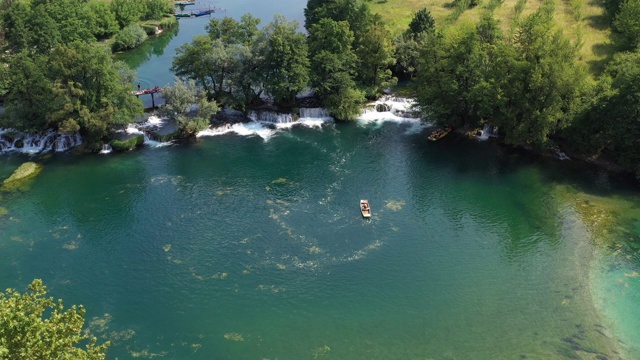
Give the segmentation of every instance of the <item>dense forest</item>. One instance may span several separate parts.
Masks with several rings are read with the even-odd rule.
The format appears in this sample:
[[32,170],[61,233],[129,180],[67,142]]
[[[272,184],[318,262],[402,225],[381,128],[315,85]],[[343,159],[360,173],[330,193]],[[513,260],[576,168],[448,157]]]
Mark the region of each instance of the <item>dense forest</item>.
[[[195,99],[214,101],[209,110],[217,109],[215,103],[245,109],[261,104],[266,96],[282,108],[296,108],[296,95],[310,89],[335,118],[348,121],[359,114],[362,103],[393,87],[400,78],[407,92],[416,99],[425,117],[444,125],[471,128],[487,125],[498,127],[505,143],[544,150],[559,146],[587,156],[607,159],[640,176],[640,0],[607,0],[603,5],[607,12],[607,26],[613,30],[612,50],[602,68],[595,72],[579,57],[583,39],[566,35],[554,19],[558,14],[555,0],[544,0],[534,11],[524,12],[524,1],[517,2],[507,32],[495,10],[500,2],[454,1],[456,15],[471,7],[482,9],[479,20],[436,23],[428,8],[415,12],[406,29],[392,34],[380,15],[373,13],[367,0],[308,0],[304,28],[279,16],[265,26],[249,14],[237,20],[231,18],[211,19],[205,34],[178,48],[172,69],[178,77],[191,81],[180,82],[172,98],[183,98],[181,91]],[[99,1],[3,0],[0,10],[5,39],[0,78],[0,93],[4,93],[6,110],[3,125],[25,130],[53,127],[63,131],[80,131],[94,138],[102,137],[109,127],[128,121],[142,109],[136,99],[122,95],[131,83],[131,71],[112,61],[97,41],[127,30],[140,19],[158,17],[167,11],[165,0],[113,0],[110,5]],[[191,134],[207,123],[201,120],[186,123]],[[573,3],[574,17],[582,17],[578,0]]]
[[97,0],[3,0],[0,4],[0,23],[3,40],[0,44],[0,96],[4,97],[5,111],[1,126],[26,131],[39,131],[50,127],[62,132],[80,132],[90,141],[97,141],[107,134],[112,127],[132,122],[135,116],[141,114],[143,109],[139,100],[129,95],[135,73],[124,64],[112,61],[111,52],[136,47],[150,34],[158,30],[155,26],[151,29],[142,21],[147,20],[155,22],[159,26],[170,26],[175,23],[175,18],[165,17],[175,9],[171,0],[114,0],[109,3]]

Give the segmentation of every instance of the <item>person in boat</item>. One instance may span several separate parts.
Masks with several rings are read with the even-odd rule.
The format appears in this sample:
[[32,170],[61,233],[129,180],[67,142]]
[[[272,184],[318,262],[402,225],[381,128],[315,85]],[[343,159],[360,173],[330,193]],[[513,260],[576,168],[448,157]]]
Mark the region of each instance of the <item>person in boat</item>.
[[137,87],[138,91],[142,90],[141,89],[141,84],[139,83],[138,82]]
[[363,211],[367,211],[368,209],[368,205],[365,203],[362,204],[362,209]]

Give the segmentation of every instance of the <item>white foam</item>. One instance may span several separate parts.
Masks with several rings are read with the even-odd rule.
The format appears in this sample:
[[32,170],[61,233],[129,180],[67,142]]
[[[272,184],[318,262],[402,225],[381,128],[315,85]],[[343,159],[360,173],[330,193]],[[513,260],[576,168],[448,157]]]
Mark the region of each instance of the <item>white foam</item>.
[[129,124],[125,130],[126,133],[128,134],[132,134],[139,135],[144,133],[136,126],[132,124]]
[[144,133],[144,145],[148,146],[152,148],[166,147],[167,146],[173,145],[173,141],[163,142],[157,141],[150,138],[148,134]]
[[[16,136],[11,140],[0,137],[0,153],[9,152],[17,152],[32,155],[53,151],[58,152],[62,152],[82,144],[82,140],[79,133],[68,134],[64,133],[59,133],[52,129],[46,131],[42,133],[25,133],[16,131],[9,129],[1,131],[0,136],[7,132],[15,132]],[[21,142],[21,147],[18,146]]]
[[217,136],[226,134],[231,133],[235,133],[241,136],[249,136],[256,135],[262,138],[266,141],[275,133],[275,131],[266,127],[260,122],[250,122],[246,123],[238,123],[230,125],[204,130],[198,133],[196,137],[213,136]]
[[[362,114],[357,119],[358,123],[363,126],[373,126],[378,129],[386,122],[390,122],[400,124],[407,126],[405,133],[407,135],[417,134],[434,124],[424,122],[421,118],[413,116],[416,114],[415,101],[411,99],[384,97],[374,103],[370,103],[364,108]],[[388,111],[377,111],[385,109]]]
[[108,154],[112,152],[113,151],[111,146],[108,144],[103,144],[102,149],[99,153],[100,154]]

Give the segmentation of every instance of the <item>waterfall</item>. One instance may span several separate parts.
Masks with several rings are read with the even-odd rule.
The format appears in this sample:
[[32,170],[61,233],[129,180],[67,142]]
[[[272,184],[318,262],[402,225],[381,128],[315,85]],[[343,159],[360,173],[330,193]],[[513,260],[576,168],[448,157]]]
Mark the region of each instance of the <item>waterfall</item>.
[[103,154],[108,154],[112,152],[112,147],[108,144],[103,144],[102,146],[102,150],[98,153]]
[[478,137],[478,139],[483,141],[488,139],[491,137],[497,137],[498,135],[498,129],[497,127],[493,127],[488,124],[485,124],[482,129],[481,133]]
[[285,123],[290,123],[294,121],[292,114],[285,114],[268,111],[252,111],[247,115],[251,120],[261,122],[266,122],[278,124]]
[[363,109],[362,116],[371,112],[386,113],[390,113],[396,117],[410,119],[417,119],[421,117],[421,114],[415,106],[415,102],[413,99],[391,96],[383,96],[374,103],[369,104]]
[[54,130],[48,130],[43,133],[26,133],[10,130],[2,130],[0,133],[0,153],[9,152],[17,152],[34,155],[53,151],[56,152],[63,152],[82,144],[82,139],[79,133],[68,134],[64,133],[59,133]]
[[326,109],[322,108],[300,108],[300,110],[299,114],[300,118],[326,118],[330,117],[329,113]]

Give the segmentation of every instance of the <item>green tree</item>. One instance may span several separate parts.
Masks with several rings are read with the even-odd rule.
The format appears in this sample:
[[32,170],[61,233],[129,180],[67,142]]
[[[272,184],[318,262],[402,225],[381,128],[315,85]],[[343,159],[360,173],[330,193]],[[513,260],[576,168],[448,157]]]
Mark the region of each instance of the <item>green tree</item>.
[[636,0],[624,0],[622,3],[613,23],[614,27],[622,36],[622,47],[629,50],[636,49],[640,46],[640,1]]
[[122,29],[116,34],[114,43],[113,44],[113,51],[120,51],[134,48],[138,46],[144,42],[148,37],[144,29],[139,24],[135,23],[127,26]]
[[365,90],[367,97],[374,98],[380,95],[384,89],[393,86],[397,83],[397,79],[392,74],[390,67],[397,62],[394,56],[395,48],[390,38],[390,35],[381,20],[377,20],[371,24],[363,34],[358,47],[355,52],[359,59],[357,71],[358,75],[356,80]]
[[145,19],[158,20],[162,19],[165,14],[170,14],[174,9],[174,5],[173,1],[167,0],[147,0],[145,3],[146,7],[143,15]]
[[430,12],[425,8],[424,8],[415,13],[410,23],[408,28],[405,33],[407,35],[412,36],[420,34],[427,32],[435,32],[435,21],[432,16]]
[[99,1],[90,1],[85,5],[84,14],[84,20],[88,29],[94,37],[98,40],[106,38],[114,34],[120,29],[114,13],[111,7],[108,3]]
[[121,28],[123,28],[132,23],[137,21],[144,15],[146,8],[144,3],[138,0],[113,0],[111,3],[112,9]]
[[261,20],[252,16],[251,14],[246,14],[241,17],[240,23],[231,17],[225,17],[221,19],[213,18],[206,27],[207,32],[212,39],[215,40],[219,39],[226,45],[236,44],[251,45],[260,32],[258,26]]
[[198,132],[207,128],[213,115],[219,110],[216,103],[208,100],[206,94],[197,86],[193,80],[184,81],[179,78],[176,78],[173,86],[163,88],[163,96],[166,102],[165,106],[162,108],[162,112],[165,116],[172,117],[181,131],[184,137],[195,137]]
[[47,297],[46,289],[41,280],[34,280],[29,287],[28,292],[22,294],[12,289],[7,289],[5,293],[0,293],[0,358],[7,359],[66,359],[99,360],[105,359],[105,353],[109,343],[97,345],[97,339],[83,333],[85,309],[81,306],[73,306],[65,310],[62,301]]
[[359,105],[364,101],[364,95],[357,88],[355,81],[356,68],[358,59],[351,45],[353,41],[353,33],[349,28],[349,24],[345,21],[337,22],[326,17],[312,26],[308,37],[309,51],[311,58],[311,84],[317,96],[325,102],[325,106],[334,117],[341,120],[351,119],[358,115],[360,111]]
[[47,68],[48,59],[45,55],[30,54],[25,50],[10,58],[8,77],[9,89],[5,102],[5,126],[25,131],[38,131],[49,127],[47,117],[50,111],[52,82],[48,79]]
[[308,85],[309,77],[309,63],[307,45],[305,36],[297,31],[299,26],[297,22],[288,22],[282,15],[276,15],[273,21],[264,28],[263,34],[266,50],[265,58],[261,72],[263,73],[265,91],[274,97],[274,101],[291,105],[295,102],[295,96]]
[[67,132],[80,130],[89,140],[97,140],[104,136],[111,127],[132,122],[135,116],[142,114],[142,102],[130,94],[130,83],[125,83],[122,78],[109,53],[103,49],[82,43],[76,42],[67,47],[57,47],[52,53],[49,60],[49,67],[53,82],[53,94],[52,111],[49,117],[59,130]]
[[485,56],[480,46],[480,40],[474,27],[467,24],[455,28],[451,28],[442,36],[435,34],[425,34],[424,42],[418,74],[414,84],[418,103],[427,116],[452,125],[472,124],[478,121],[475,111],[475,104],[471,96],[474,87],[481,81],[482,77],[480,70],[476,65]]
[[42,53],[50,51],[54,47],[62,43],[62,36],[59,30],[59,25],[54,18],[49,15],[50,13],[48,8],[45,4],[34,7],[32,11],[32,18],[30,19],[28,31],[30,32],[31,43],[27,46],[35,51]]
[[3,17],[3,23],[5,27],[5,38],[11,50],[15,53],[19,52],[25,49],[29,49],[32,39],[32,35],[30,29],[30,23],[32,18],[31,9],[25,2],[18,1],[11,4],[8,8]]
[[626,169],[634,171],[640,180],[640,53],[617,53],[608,66],[597,87],[593,92],[593,100],[588,108],[568,130],[565,135],[574,147],[590,155],[595,155],[605,152]]

